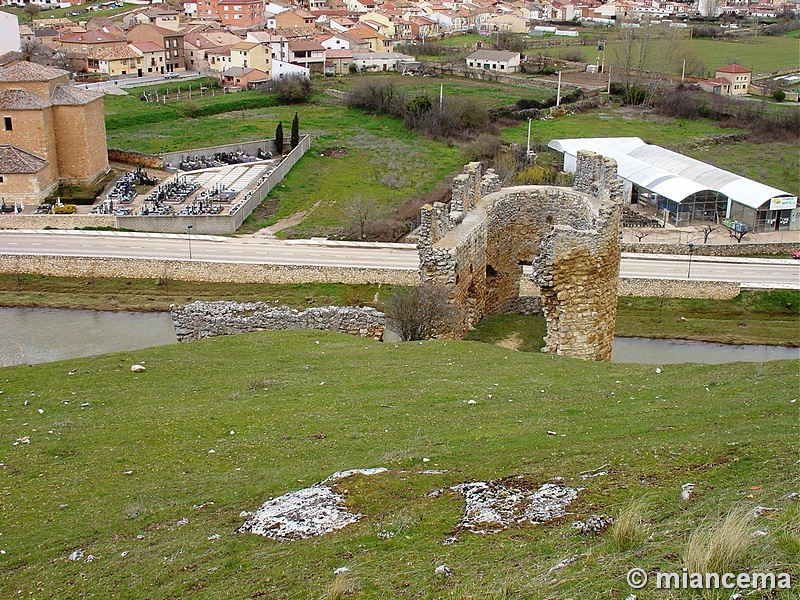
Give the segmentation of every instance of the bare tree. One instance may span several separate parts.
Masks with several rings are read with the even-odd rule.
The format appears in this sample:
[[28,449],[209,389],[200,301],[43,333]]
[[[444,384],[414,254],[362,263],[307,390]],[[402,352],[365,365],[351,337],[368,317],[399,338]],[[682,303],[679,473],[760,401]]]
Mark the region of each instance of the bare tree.
[[676,70],[680,70],[682,74],[690,77],[695,76],[700,77],[704,76],[706,69],[706,65],[695,50],[685,45],[681,44],[676,51],[675,61]]
[[657,27],[645,22],[641,27],[626,27],[621,29],[619,44],[615,45],[614,57],[620,71],[619,76],[625,88],[625,101],[630,104],[641,104],[648,103],[652,97],[652,92],[663,83],[666,74],[674,64],[674,59],[679,45],[678,30],[674,28]]
[[697,227],[697,231],[703,235],[703,243],[707,244],[713,232],[717,230],[717,226],[713,224],[706,224],[700,227]]
[[378,207],[374,198],[368,198],[360,195],[353,198],[346,206],[346,214],[349,223],[358,235],[359,239],[364,239],[366,230],[369,225],[375,218],[378,211]]
[[741,243],[743,238],[750,233],[749,228],[743,223],[735,223],[732,225],[726,225],[727,230],[729,234],[732,238],[736,239],[737,243]]
[[444,288],[429,284],[423,284],[418,287],[408,288],[401,288],[395,291],[386,303],[385,310],[387,317],[394,322],[394,328],[403,341],[411,341],[429,339],[438,333],[452,329],[457,316],[457,311],[449,302],[448,293]]
[[702,16],[709,17],[718,17],[722,11],[726,3],[726,0],[700,0],[698,4],[698,10]]
[[644,238],[648,236],[648,232],[647,232],[638,231],[633,233],[633,234],[637,239],[640,244]]
[[30,3],[23,8],[23,12],[29,15],[31,23],[33,22],[34,18],[42,9],[41,5]]

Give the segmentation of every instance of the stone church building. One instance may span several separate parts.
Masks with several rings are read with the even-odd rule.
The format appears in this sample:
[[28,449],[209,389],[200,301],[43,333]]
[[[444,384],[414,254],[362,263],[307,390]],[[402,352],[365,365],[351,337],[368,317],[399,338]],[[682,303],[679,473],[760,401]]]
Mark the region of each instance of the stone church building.
[[106,142],[102,94],[81,89],[70,84],[68,71],[24,61],[20,61],[0,69],[0,197],[6,203],[38,203],[54,193],[60,184],[89,186],[109,171]]

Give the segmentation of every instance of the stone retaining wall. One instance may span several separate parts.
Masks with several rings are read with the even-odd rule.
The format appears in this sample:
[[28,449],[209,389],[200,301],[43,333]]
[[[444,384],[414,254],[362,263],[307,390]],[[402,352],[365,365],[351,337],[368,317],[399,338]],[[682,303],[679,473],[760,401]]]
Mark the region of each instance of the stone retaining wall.
[[619,278],[619,296],[636,297],[652,297],[725,300],[738,296],[741,290],[739,282],[706,281],[641,278]]
[[336,306],[314,307],[299,311],[283,306],[278,307],[262,302],[239,303],[228,301],[206,302],[198,301],[190,304],[170,307],[178,341],[189,341],[216,336],[268,330],[311,329],[332,331],[381,340],[386,326],[386,316],[372,307],[340,307]]
[[417,270],[323,266],[304,266],[265,264],[221,263],[201,261],[159,260],[26,255],[6,256],[0,263],[0,273],[29,273],[50,276],[77,277],[96,277],[213,282],[287,284],[318,283],[373,284],[380,283],[411,286],[419,284]]
[[46,228],[59,229],[75,229],[89,227],[116,227],[116,217],[112,215],[64,215],[46,214],[20,215],[0,215],[0,229],[29,230],[42,230]]
[[146,154],[139,152],[108,148],[107,152],[109,161],[118,162],[133,165],[140,165],[148,168],[163,169],[163,164],[162,158],[158,155]]
[[[692,252],[694,256],[730,256],[728,257],[755,255],[781,255],[788,256],[793,252],[800,249],[800,242],[791,243],[785,242],[781,243],[748,243],[716,244],[699,244],[695,245]],[[622,252],[655,254],[676,254],[689,255],[689,248],[687,243],[680,244],[636,243],[626,243],[621,245]]]

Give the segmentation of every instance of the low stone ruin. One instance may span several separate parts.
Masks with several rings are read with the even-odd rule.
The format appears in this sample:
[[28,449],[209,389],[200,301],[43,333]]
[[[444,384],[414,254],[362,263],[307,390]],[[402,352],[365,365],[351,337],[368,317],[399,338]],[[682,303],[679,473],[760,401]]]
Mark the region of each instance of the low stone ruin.
[[178,341],[188,341],[217,336],[265,330],[311,329],[332,331],[380,340],[386,327],[386,319],[384,314],[371,307],[340,307],[336,306],[314,307],[301,311],[284,306],[277,306],[263,302],[236,303],[232,301],[196,302],[185,305],[171,305],[170,309]]

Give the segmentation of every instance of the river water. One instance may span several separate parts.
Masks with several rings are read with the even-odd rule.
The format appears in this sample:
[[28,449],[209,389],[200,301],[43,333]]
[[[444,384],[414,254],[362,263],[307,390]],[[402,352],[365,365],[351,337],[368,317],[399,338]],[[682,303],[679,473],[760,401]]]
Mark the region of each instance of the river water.
[[0,366],[41,363],[145,348],[155,346],[177,343],[170,313],[121,312],[35,308],[0,308]]
[[778,346],[758,345],[736,345],[669,339],[625,338],[615,337],[612,350],[612,363],[669,364],[691,363],[708,364],[716,364],[736,362],[763,362],[787,359],[800,359],[800,348],[787,348]]
[[[42,363],[177,343],[171,316],[167,313],[118,312],[30,308],[0,308],[0,366]],[[643,338],[615,338],[611,362],[624,363],[659,364],[692,363],[712,364],[741,361],[748,362],[761,362],[786,359],[800,359],[800,349],[771,346],[738,346],[678,340],[659,340]]]

